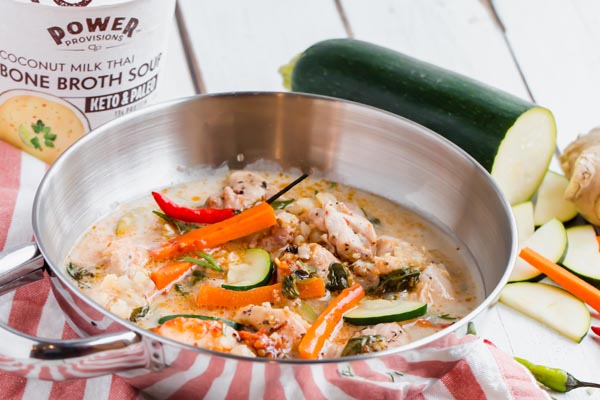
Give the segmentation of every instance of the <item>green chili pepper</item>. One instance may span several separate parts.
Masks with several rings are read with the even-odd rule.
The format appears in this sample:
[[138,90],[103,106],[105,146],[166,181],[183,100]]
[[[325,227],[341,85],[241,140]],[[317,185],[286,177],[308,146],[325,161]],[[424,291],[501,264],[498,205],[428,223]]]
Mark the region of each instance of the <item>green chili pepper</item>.
[[600,384],[580,381],[567,372],[561,369],[534,364],[522,358],[515,357],[515,360],[525,366],[534,376],[538,382],[555,391],[563,393],[581,387],[591,387],[600,388]]

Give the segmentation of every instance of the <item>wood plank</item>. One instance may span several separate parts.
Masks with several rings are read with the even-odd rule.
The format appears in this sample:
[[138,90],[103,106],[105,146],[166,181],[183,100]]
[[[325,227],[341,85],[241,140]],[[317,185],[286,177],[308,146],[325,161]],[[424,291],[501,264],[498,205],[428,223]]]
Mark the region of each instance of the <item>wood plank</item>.
[[[502,32],[490,12],[483,3],[473,0],[448,1],[444,2],[428,0],[418,2],[403,0],[389,0],[374,2],[360,2],[348,0],[342,0],[342,5],[349,23],[356,39],[364,40],[388,47],[423,60],[471,77],[528,100],[528,93],[503,37]],[[502,309],[494,308],[475,319],[476,329],[480,335],[489,339],[502,349],[511,352],[513,340],[519,340],[505,330]]]
[[345,36],[344,28],[333,1],[311,0],[301,2],[289,0],[262,0],[250,2],[242,0],[224,0],[219,2],[202,0],[180,0],[179,4],[192,44],[192,49],[202,73],[203,80],[208,92],[255,90],[283,90],[282,81],[277,71],[280,66],[315,42],[328,38]]
[[466,75],[526,99],[528,95],[512,57],[499,28],[490,12],[479,0],[436,1],[432,0],[413,1],[409,0],[382,0],[374,2],[342,0],[342,4],[356,39],[364,40],[391,48],[417,58]]
[[[553,111],[557,121],[558,135],[557,140],[558,146],[561,150],[580,133],[586,132],[600,123],[597,111],[600,96],[597,92],[600,82],[600,3],[592,0],[575,0],[570,2],[533,0],[518,3],[510,0],[493,0],[493,5],[506,31],[506,36],[535,100]],[[515,353],[538,363],[564,368],[580,379],[600,382],[600,347],[597,339],[592,332],[580,344],[576,344],[555,334],[533,321],[504,307],[503,319],[509,332],[523,332],[519,339],[512,342]],[[563,399],[579,399],[586,394],[600,396],[600,390],[578,390],[557,397]],[[600,321],[597,314],[592,323],[598,325]],[[553,162],[554,169],[560,170],[556,162]]]
[[156,95],[155,102],[160,102],[170,100],[195,94],[189,70],[187,64],[177,22],[174,17],[169,37],[169,41],[167,50],[165,56],[165,64],[163,64],[159,77],[159,84]]
[[600,102],[600,36],[600,3],[595,0],[575,0],[566,2],[559,0],[533,0],[522,2],[507,0],[493,0],[493,4],[506,30],[506,35],[536,101],[552,110],[557,120],[559,149],[563,149],[578,133],[583,133],[600,124],[598,109]]
[[[553,331],[539,323],[500,303],[498,307],[501,313],[503,322],[511,337],[511,341],[515,355],[529,360],[534,363],[564,369],[580,380],[591,382],[600,382],[600,346],[597,339],[592,332],[579,344],[557,334]],[[573,400],[585,398],[586,391],[594,395],[588,398],[600,398],[600,389],[579,389],[566,394],[558,395],[552,394],[558,399],[566,399]]]
[[[355,37],[389,47],[424,60],[472,77],[527,99],[528,93],[500,28],[484,4],[477,1],[438,2],[432,1],[413,2],[388,0],[371,3],[342,0],[342,4]],[[478,333],[494,342],[501,349],[530,359],[536,362],[559,366],[573,367],[580,364],[574,371],[580,373],[582,379],[599,380],[595,373],[598,369],[590,369],[588,364],[580,362],[586,353],[594,355],[600,361],[599,348],[592,338],[586,338],[582,346],[572,343],[541,325],[501,305],[497,305],[488,312],[475,320]],[[535,13],[530,12],[521,17],[530,23]],[[564,399],[577,399],[577,393],[559,396]]]
[[490,341],[500,348],[512,354],[512,347],[510,335],[506,331],[502,317],[501,311],[497,306],[493,306],[485,312],[481,314],[473,320],[478,335]]

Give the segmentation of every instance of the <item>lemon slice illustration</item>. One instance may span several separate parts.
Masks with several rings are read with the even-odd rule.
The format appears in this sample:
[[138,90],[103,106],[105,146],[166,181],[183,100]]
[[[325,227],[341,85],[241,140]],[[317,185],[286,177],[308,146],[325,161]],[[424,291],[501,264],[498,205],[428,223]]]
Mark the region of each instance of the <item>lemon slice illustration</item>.
[[35,148],[33,144],[32,145],[32,140],[36,137],[34,133],[24,125],[22,124],[21,124],[18,129],[18,134],[20,139],[27,147],[31,148]]

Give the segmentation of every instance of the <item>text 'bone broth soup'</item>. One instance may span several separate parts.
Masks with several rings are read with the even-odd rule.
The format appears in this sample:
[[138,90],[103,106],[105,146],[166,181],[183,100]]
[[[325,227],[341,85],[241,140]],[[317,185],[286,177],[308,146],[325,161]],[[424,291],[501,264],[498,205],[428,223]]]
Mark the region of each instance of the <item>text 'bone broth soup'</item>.
[[176,0],[35,0],[0,0],[0,14],[4,18],[0,28],[0,138],[50,164],[77,139],[99,125],[147,105],[155,93],[164,56]]

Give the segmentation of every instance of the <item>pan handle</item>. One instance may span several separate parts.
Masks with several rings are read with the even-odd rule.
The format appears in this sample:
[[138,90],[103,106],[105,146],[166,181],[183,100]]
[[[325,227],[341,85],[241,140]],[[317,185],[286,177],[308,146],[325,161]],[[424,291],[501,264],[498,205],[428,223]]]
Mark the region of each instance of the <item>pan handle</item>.
[[0,295],[4,294],[26,284],[42,279],[43,277],[44,260],[35,242],[14,248],[8,250],[0,253]]
[[151,349],[146,340],[140,335],[131,331],[120,332],[78,339],[64,340],[42,339],[23,334],[3,324],[0,324],[0,370],[25,377],[45,380],[60,381],[73,379],[88,378],[142,368],[159,371],[162,367],[160,360],[162,349]]
[[[65,340],[37,338],[18,331],[0,322],[0,370],[30,378],[56,381],[81,378],[87,378],[142,368],[153,370],[159,370],[164,367],[161,344],[150,340],[133,331],[125,331],[77,339]],[[0,295],[18,287],[43,278],[44,262],[35,242],[0,253]]]

